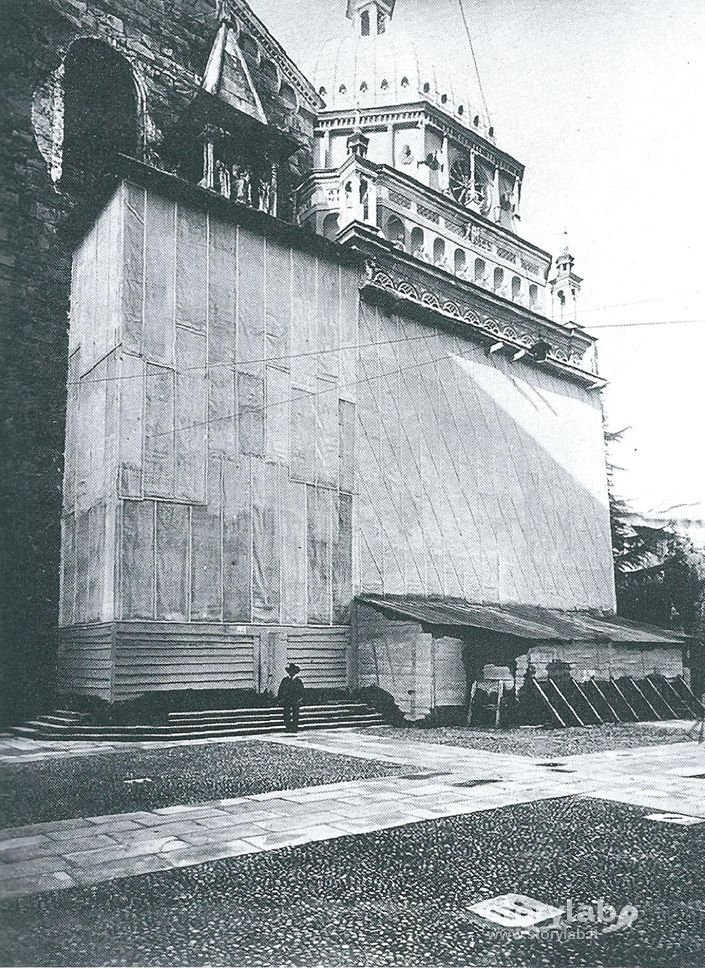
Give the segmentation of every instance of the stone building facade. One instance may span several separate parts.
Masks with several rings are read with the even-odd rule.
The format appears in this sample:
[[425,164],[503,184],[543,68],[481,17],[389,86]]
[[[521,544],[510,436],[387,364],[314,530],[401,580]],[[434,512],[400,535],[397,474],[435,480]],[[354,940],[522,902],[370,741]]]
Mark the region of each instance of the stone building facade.
[[[600,396],[593,341],[571,314],[581,284],[566,250],[549,284],[551,256],[518,235],[522,166],[499,148],[487,121],[397,34],[392,0],[350,0],[346,33],[309,83],[245,2],[101,4],[43,0],[15,13],[12,37],[18,60],[39,65],[16,99],[13,147],[32,141],[33,164],[13,175],[22,246],[9,276],[19,333],[12,359],[33,413],[17,414],[13,455],[17,603],[8,623],[18,656],[31,638],[37,658],[52,654],[46,634],[61,600],[58,678],[62,690],[120,700],[151,690],[270,688],[289,659],[300,663],[309,684],[325,687],[381,684],[411,716],[465,702],[466,647],[479,620],[470,608],[462,633],[416,612],[417,636],[379,634],[409,617],[393,608],[402,600],[609,616],[615,608]],[[502,643],[474,669],[478,679],[488,661],[512,671],[529,651],[527,627],[505,623]],[[44,503],[38,532],[36,499],[20,486],[28,429],[45,442],[31,452]],[[420,684],[395,674],[395,667],[436,683],[411,710],[405,704]],[[57,562],[58,480],[63,465],[63,561]],[[590,626],[588,640],[613,641],[615,632]],[[44,599],[43,612],[28,608],[28,585]],[[65,462],[62,454],[64,380],[68,387]],[[414,658],[431,634],[433,662]],[[622,630],[622,645],[651,642]],[[386,617],[368,635],[371,611]],[[31,610],[37,634],[20,617]],[[46,582],[27,582],[42,566]]]

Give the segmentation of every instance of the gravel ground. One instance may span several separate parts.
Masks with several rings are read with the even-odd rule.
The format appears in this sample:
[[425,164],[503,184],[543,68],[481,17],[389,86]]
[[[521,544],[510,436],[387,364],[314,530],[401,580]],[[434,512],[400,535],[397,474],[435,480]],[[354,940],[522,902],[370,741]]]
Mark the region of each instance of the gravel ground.
[[[705,962],[705,826],[684,828],[644,821],[644,810],[612,803],[569,798],[514,807],[209,864],[197,867],[8,902],[0,907],[3,924],[2,965],[371,965],[562,966],[621,966],[625,968],[700,968]],[[573,938],[496,937],[486,922],[478,922],[468,910],[473,903],[509,892],[523,893],[558,907],[593,903],[600,897],[619,911],[627,903],[639,909],[634,926],[609,933],[585,940]]]
[[454,746],[534,757],[560,756],[692,741],[693,737],[678,729],[670,729],[646,723],[562,729],[530,728],[512,728],[496,730],[473,727],[378,727],[366,728],[366,734],[419,742]]
[[0,828],[54,820],[121,813],[331,783],[395,775],[405,769],[400,766],[259,741],[250,741],[150,750],[131,750],[123,752],[0,766]]

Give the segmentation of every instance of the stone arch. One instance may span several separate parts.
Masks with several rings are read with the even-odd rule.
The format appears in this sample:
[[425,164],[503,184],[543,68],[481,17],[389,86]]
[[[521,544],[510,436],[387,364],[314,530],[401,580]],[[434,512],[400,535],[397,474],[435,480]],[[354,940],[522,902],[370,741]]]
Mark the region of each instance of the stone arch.
[[425,242],[424,230],[417,226],[411,230],[411,248],[412,254],[416,254],[423,250]]
[[285,107],[292,111],[297,111],[298,107],[298,97],[294,88],[286,82],[283,82],[280,89],[280,97]]
[[406,230],[403,221],[397,215],[391,214],[387,219],[385,227],[385,234],[388,241],[399,244],[405,248],[406,244]]
[[446,245],[445,240],[439,237],[436,237],[433,244],[433,258],[434,264],[442,263],[445,259],[446,251]]
[[454,265],[455,273],[458,274],[465,272],[467,259],[465,250],[461,248],[456,248],[454,256]]
[[336,239],[337,234],[339,230],[339,217],[337,213],[333,212],[328,212],[323,220],[321,231],[323,236],[332,241]]
[[142,124],[143,114],[143,96],[129,61],[106,42],[91,38],[76,40],[69,48],[61,68],[62,116],[60,174],[64,185],[83,184],[98,177],[109,168],[118,154],[140,156],[143,140]]

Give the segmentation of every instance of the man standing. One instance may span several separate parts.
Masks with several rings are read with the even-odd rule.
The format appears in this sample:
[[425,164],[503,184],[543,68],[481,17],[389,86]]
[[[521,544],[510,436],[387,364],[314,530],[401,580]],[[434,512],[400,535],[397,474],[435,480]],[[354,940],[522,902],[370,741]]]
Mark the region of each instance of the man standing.
[[304,692],[304,686],[302,681],[298,676],[300,669],[293,661],[286,668],[287,675],[281,682],[278,693],[278,698],[283,708],[285,728],[287,732],[296,732],[298,727],[300,707]]

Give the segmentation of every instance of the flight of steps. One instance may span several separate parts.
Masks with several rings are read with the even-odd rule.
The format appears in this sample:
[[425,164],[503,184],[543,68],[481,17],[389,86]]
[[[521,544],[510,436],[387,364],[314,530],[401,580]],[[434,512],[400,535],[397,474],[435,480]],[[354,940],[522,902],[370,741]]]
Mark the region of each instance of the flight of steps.
[[[169,713],[164,723],[157,725],[98,725],[91,723],[89,715],[61,709],[12,728],[10,732],[16,736],[40,740],[64,740],[117,742],[136,741],[167,741],[269,735],[285,733],[282,710],[277,707]],[[321,729],[361,727],[385,725],[385,720],[378,712],[366,704],[337,702],[329,704],[302,706],[299,725],[301,731]]]

